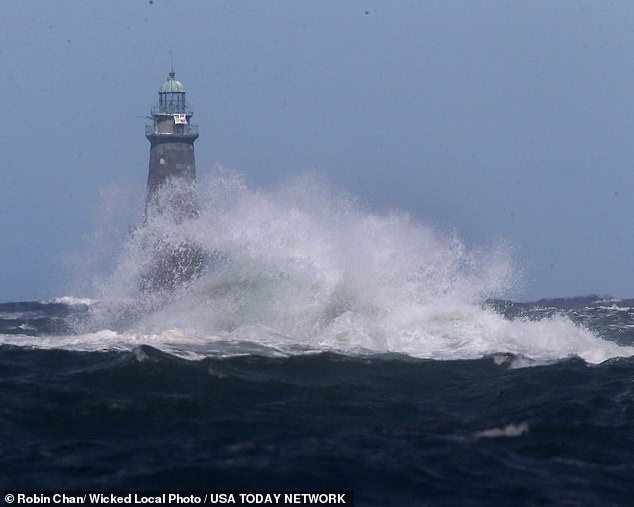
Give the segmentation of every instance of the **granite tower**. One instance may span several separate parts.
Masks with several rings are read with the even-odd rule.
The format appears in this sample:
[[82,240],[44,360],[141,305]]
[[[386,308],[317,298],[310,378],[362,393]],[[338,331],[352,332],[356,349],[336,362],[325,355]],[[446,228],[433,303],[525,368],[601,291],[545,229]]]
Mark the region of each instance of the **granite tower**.
[[160,89],[158,103],[151,111],[152,124],[146,126],[146,137],[151,143],[145,209],[144,226],[136,231],[147,254],[147,264],[141,274],[139,289],[145,293],[170,292],[189,283],[201,273],[205,262],[205,256],[201,247],[172,228],[181,226],[184,221],[197,217],[199,213],[199,203],[196,188],[196,174],[194,152],[194,142],[198,137],[198,127],[189,123],[193,113],[186,103],[185,90],[181,82],[176,80],[173,69]]
[[[158,103],[151,111],[152,124],[146,126],[146,136],[151,144],[147,185],[146,208],[146,221],[155,213],[163,214],[168,213],[178,222],[194,216],[198,213],[198,203],[195,190],[196,173],[194,151],[194,142],[198,137],[198,126],[189,124],[193,113],[186,102],[185,89],[182,83],[176,79],[173,69],[160,89]],[[177,195],[163,196],[160,189],[169,183],[178,188]]]

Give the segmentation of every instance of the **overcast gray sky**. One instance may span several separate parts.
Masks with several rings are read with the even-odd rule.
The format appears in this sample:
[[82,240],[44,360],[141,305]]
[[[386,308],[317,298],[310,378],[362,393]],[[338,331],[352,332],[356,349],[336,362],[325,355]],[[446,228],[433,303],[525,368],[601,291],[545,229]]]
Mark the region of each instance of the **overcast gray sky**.
[[634,143],[634,3],[627,1],[301,1],[59,1],[3,1],[0,22],[0,61],[3,75],[0,132],[0,301],[31,300],[64,294],[67,274],[60,259],[80,249],[93,227],[101,190],[114,184],[137,192],[142,203],[150,144],[144,139],[144,120],[169,69],[171,49],[177,76],[185,85],[201,134],[196,146],[198,172],[203,175],[217,162],[242,172],[253,185],[270,185],[298,171],[316,167],[334,184],[355,195],[372,209],[398,208],[442,228],[454,228],[468,245],[484,245],[500,240],[509,244],[528,284],[519,299],[598,293],[634,297]]

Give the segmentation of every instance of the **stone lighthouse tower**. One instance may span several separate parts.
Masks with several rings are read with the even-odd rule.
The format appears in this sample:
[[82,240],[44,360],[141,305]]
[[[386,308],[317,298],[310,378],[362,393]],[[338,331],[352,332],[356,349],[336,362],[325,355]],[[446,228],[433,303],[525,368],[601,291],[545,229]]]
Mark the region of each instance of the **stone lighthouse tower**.
[[[146,203],[146,222],[151,219],[153,214],[170,214],[177,223],[198,213],[198,203],[195,190],[196,174],[194,152],[194,142],[198,137],[198,126],[189,124],[193,114],[186,101],[183,83],[175,79],[175,72],[171,70],[167,79],[160,88],[158,104],[151,111],[152,125],[146,125],[146,137],[151,143]],[[171,188],[162,192],[166,184]]]
[[199,204],[196,188],[196,174],[194,152],[194,142],[198,137],[198,127],[189,123],[193,113],[186,103],[184,86],[177,80],[173,69],[159,91],[159,102],[151,111],[152,125],[146,125],[146,136],[151,144],[147,185],[144,226],[136,231],[146,254],[147,263],[140,276],[139,288],[144,293],[168,292],[186,285],[197,277],[203,269],[206,258],[201,247],[178,232],[184,221],[199,216]]

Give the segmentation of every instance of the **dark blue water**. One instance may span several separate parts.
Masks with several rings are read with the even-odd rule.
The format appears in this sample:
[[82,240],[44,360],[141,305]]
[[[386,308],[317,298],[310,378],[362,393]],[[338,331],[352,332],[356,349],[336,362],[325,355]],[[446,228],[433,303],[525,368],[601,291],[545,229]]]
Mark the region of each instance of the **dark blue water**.
[[[631,505],[634,487],[634,358],[617,358],[591,365],[576,356],[539,364],[508,353],[467,360],[429,360],[394,354],[341,354],[326,352],[277,357],[255,354],[185,359],[142,344],[129,350],[90,351],[74,350],[67,344],[78,318],[88,311],[85,305],[13,303],[0,305],[0,334],[5,344],[0,347],[0,491],[37,490],[106,491],[294,491],[353,490],[357,505]],[[487,303],[510,319],[538,320],[559,312],[607,339],[625,345],[633,344],[634,302],[579,298],[518,305],[501,301]],[[55,339],[64,340],[64,351],[55,347]],[[27,336],[47,339],[27,344]]]

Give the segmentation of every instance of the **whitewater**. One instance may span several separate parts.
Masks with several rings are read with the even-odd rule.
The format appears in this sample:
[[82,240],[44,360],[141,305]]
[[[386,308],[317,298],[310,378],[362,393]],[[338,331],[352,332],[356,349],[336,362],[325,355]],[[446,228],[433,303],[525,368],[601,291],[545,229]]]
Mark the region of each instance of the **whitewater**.
[[[219,166],[199,184],[201,215],[177,226],[161,216],[132,232],[119,249],[113,272],[76,272],[91,280],[91,294],[50,300],[87,309],[67,320],[70,332],[60,335],[0,334],[0,344],[82,351],[134,350],[144,344],[186,359],[254,354],[281,356],[329,352],[358,356],[389,353],[436,360],[474,359],[495,354],[508,354],[527,360],[520,364],[539,364],[577,356],[590,364],[634,355],[634,347],[605,339],[561,313],[539,318],[507,318],[486,302],[515,295],[522,288],[521,270],[513,265],[509,247],[502,244],[468,248],[456,232],[422,221],[400,210],[373,211],[360,204],[357,198],[332,186],[313,173],[299,175],[271,188],[251,188],[240,173]],[[200,277],[175,292],[147,294],[139,291],[139,277],[152,261],[143,245],[149,235],[161,235],[169,244],[195,243],[207,254],[207,267]],[[110,196],[107,208],[130,206]],[[177,192],[179,188],[165,187],[162,192]],[[104,237],[104,230],[95,230],[94,235]],[[90,251],[87,256],[99,255],[99,251]]]

